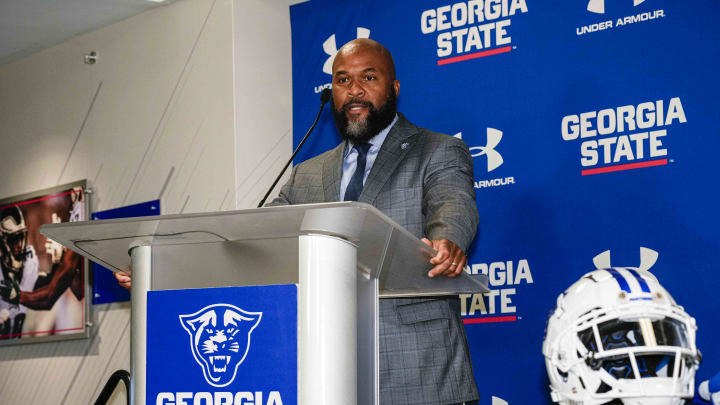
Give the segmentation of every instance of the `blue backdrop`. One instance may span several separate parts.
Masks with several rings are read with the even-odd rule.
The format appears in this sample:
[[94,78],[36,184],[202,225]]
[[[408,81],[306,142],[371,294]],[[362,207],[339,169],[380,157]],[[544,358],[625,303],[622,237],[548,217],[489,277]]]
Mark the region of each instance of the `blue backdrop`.
[[[474,156],[477,204],[481,220],[480,231],[469,253],[469,271],[489,273],[493,291],[483,297],[463,296],[463,312],[483,405],[504,400],[512,404],[551,403],[541,348],[546,321],[558,294],[593,267],[592,257],[609,248],[613,266],[638,266],[641,245],[659,252],[659,258],[652,270],[680,304],[698,320],[697,344],[705,356],[696,378],[700,382],[720,371],[716,297],[720,284],[715,257],[720,248],[717,187],[720,173],[715,166],[720,142],[718,120],[720,85],[717,66],[720,61],[720,3],[710,0],[680,1],[646,0],[634,6],[634,1],[581,0],[549,2],[513,0],[453,3],[433,0],[360,2],[314,0],[291,7],[293,63],[294,140],[296,144],[308,128],[319,105],[319,92],[331,82],[328,60],[342,44],[359,36],[374,38],[388,47],[394,56],[401,85],[398,107],[414,124],[463,138]],[[296,161],[300,162],[341,142],[327,107],[315,132]]]

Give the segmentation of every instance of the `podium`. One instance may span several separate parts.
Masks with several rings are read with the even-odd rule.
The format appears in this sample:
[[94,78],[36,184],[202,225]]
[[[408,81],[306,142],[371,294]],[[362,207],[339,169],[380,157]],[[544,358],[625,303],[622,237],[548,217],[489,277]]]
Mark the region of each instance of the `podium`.
[[340,202],[263,208],[235,211],[42,225],[41,233],[89,259],[116,271],[132,269],[131,310],[131,394],[133,404],[156,403],[155,399],[146,396],[148,317],[148,296],[163,291],[238,286],[264,286],[297,285],[297,402],[305,405],[378,404],[379,362],[378,347],[379,299],[393,297],[443,296],[487,291],[487,276],[462,274],[457,278],[427,277],[433,250],[374,207],[364,203]]

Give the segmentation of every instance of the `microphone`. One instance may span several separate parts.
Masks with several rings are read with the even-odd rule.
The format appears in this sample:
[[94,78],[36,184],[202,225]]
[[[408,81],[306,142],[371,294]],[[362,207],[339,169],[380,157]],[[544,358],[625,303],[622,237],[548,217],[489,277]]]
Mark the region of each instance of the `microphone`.
[[259,203],[258,208],[262,207],[266,200],[297,154],[300,149],[306,141],[308,137],[315,127],[319,119],[323,109],[324,105],[330,100],[332,92],[329,88],[325,88],[321,93],[320,99],[321,101],[321,105],[318,112],[316,117],[312,125],[307,132],[297,147],[294,151],[292,155],[279,174],[265,195]]
[[321,93],[320,99],[321,97],[321,102],[323,105],[329,101],[331,97],[332,93],[330,89],[329,88],[325,88]]

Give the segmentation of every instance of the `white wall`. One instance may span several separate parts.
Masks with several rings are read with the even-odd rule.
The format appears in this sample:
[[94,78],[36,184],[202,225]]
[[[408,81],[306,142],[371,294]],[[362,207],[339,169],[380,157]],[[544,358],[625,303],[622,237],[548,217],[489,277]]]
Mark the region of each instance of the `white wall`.
[[[292,97],[290,23],[288,1],[246,0],[235,0],[234,17],[234,59],[235,89],[236,177],[237,208],[255,208],[292,153],[291,104]],[[290,174],[289,168],[284,178],[276,187],[268,201],[278,193],[281,186]]]
[[[94,189],[93,210],[101,210],[161,198],[162,214],[225,210],[254,205],[279,168],[277,161],[284,161],[290,155],[290,36],[287,3],[256,0],[179,0],[0,67],[0,198],[86,178]],[[92,404],[109,375],[116,369],[129,369],[129,307],[126,303],[94,306],[95,326],[92,339],[19,346],[0,347],[0,404]],[[83,65],[83,55],[96,50],[100,60],[94,65]],[[253,74],[252,80],[241,81],[233,88],[233,75]],[[124,391],[118,388],[111,403],[125,404]],[[240,123],[236,131],[233,125],[233,96]],[[233,10],[241,23],[233,30]],[[233,73],[233,49],[239,66]]]

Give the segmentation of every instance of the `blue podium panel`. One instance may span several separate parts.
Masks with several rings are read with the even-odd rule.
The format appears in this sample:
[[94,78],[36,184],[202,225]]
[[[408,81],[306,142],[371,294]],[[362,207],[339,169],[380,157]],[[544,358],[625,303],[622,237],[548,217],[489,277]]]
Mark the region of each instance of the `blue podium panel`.
[[275,405],[297,404],[297,285],[277,285],[158,291],[148,291],[147,346],[147,404],[170,405],[180,404]]
[[[92,285],[93,293],[93,304],[102,304],[115,302],[130,301],[130,293],[118,284],[111,270],[99,264],[92,262],[93,272],[93,281]],[[92,213],[92,220],[100,220],[160,215],[160,200],[154,200],[145,202]]]

